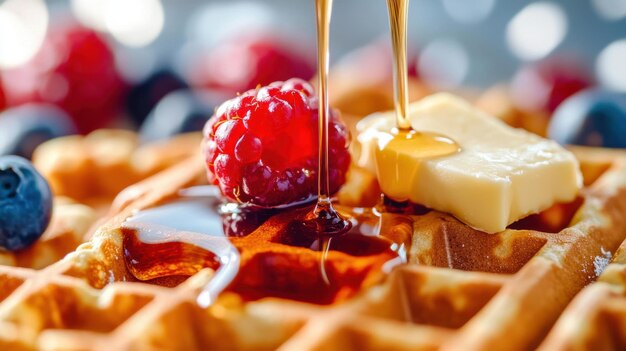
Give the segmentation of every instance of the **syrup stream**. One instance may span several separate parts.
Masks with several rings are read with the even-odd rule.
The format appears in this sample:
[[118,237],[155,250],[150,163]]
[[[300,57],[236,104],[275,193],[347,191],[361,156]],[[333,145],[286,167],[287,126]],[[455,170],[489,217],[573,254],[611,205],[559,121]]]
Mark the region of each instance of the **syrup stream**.
[[407,24],[409,0],[387,0],[391,36],[394,60],[393,70],[394,82],[394,101],[396,116],[396,127],[385,133],[380,133],[378,148],[376,152],[377,175],[385,196],[408,206],[406,190],[406,184],[416,173],[422,160],[449,155],[460,151],[460,147],[452,140],[444,136],[433,133],[420,132],[413,129],[409,121],[408,108],[409,101],[408,94],[407,49]]
[[408,118],[408,83],[407,60],[407,37],[406,39],[408,10],[409,0],[387,0],[393,51],[395,61],[393,66],[394,86],[394,103],[396,114],[397,128],[403,131],[408,131],[412,129]]
[[322,251],[322,257],[320,265],[320,272],[323,280],[326,285],[330,285],[331,283],[328,277],[328,275],[326,269],[326,263],[331,244],[332,238],[333,237],[323,237],[319,239],[322,241],[321,249]]
[[345,233],[350,229],[351,223],[345,219],[333,208],[330,197],[329,182],[329,168],[328,135],[329,115],[328,92],[329,52],[329,41],[330,23],[332,8],[332,0],[316,0],[317,38],[318,62],[318,88],[319,108],[318,129],[319,139],[318,190],[318,197],[316,205],[312,212],[307,215],[303,224],[305,230],[314,232],[321,236],[332,236]]
[[316,0],[317,35],[318,65],[318,99],[319,106],[318,131],[319,145],[318,153],[319,157],[318,172],[318,195],[317,206],[332,211],[332,205],[330,199],[329,181],[328,170],[329,165],[328,158],[328,127],[329,107],[328,100],[327,81],[329,68],[329,41],[330,21],[332,9],[332,0]]

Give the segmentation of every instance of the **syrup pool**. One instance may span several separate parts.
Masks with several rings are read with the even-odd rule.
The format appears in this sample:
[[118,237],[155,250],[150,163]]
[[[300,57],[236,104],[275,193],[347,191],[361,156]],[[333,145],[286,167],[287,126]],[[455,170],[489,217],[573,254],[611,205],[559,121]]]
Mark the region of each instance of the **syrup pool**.
[[124,252],[127,268],[139,280],[148,280],[171,276],[188,276],[205,267],[216,269],[216,273],[198,297],[198,303],[202,306],[209,306],[238,274],[240,257],[239,252],[225,235],[222,216],[218,211],[220,203],[218,188],[206,186],[187,189],[181,191],[179,200],[156,208],[141,211],[126,221],[123,226],[124,238]]
[[[175,285],[205,267],[215,269],[215,275],[198,296],[199,305],[207,307],[225,290],[237,293],[243,300],[248,301],[269,297],[285,298],[319,304],[328,304],[342,301],[356,294],[366,285],[374,283],[387,274],[395,266],[406,262],[406,246],[410,242],[401,238],[391,238],[378,235],[386,224],[377,209],[337,207],[343,216],[351,221],[352,227],[349,232],[333,237],[321,237],[313,233],[300,230],[294,219],[304,219],[311,207],[306,207],[284,210],[261,230],[255,231],[271,214],[231,212],[231,204],[223,204],[216,186],[201,186],[180,191],[180,198],[157,207],[140,211],[124,223],[122,230],[124,237],[123,247],[126,266],[130,274],[139,280],[169,286]],[[246,224],[244,228],[252,233],[229,232],[229,221],[234,215]]]

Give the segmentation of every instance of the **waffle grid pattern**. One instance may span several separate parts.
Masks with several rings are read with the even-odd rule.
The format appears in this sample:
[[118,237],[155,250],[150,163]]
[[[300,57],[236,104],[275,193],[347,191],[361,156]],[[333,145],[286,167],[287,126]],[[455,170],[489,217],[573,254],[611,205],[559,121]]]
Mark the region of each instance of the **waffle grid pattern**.
[[[178,190],[196,184],[203,171],[194,158],[125,190],[116,200],[111,218],[100,227],[92,239],[62,260],[42,270],[8,267],[0,267],[0,349],[21,350],[234,350],[387,350],[478,350],[573,349],[598,347],[618,349],[624,347],[626,260],[626,178],[626,159],[623,154],[604,150],[576,149],[588,185],[582,195],[581,205],[566,228],[555,233],[527,228],[511,229],[496,235],[482,234],[463,225],[450,216],[435,212],[414,216],[386,214],[383,219],[382,235],[410,242],[409,257],[410,264],[398,267],[381,283],[364,290],[353,299],[327,307],[274,298],[245,303],[237,294],[227,292],[209,309],[201,309],[195,302],[196,296],[214,272],[205,268],[174,289],[133,281],[121,257],[123,246],[120,224],[136,210],[155,206],[174,197]],[[549,217],[539,219],[542,223],[570,221],[567,207],[555,209]],[[258,230],[263,231],[281,221],[272,219]],[[597,282],[593,283],[610,258],[614,259]],[[330,261],[339,261],[345,256],[338,253]]]

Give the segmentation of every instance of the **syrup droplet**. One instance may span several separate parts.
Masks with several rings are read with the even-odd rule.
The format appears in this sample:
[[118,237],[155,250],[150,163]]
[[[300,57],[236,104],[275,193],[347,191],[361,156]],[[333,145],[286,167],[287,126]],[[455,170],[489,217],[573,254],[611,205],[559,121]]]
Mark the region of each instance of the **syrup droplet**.
[[326,285],[330,285],[331,283],[328,277],[328,275],[326,271],[326,263],[330,249],[331,241],[332,241],[332,237],[323,237],[319,239],[322,241],[322,258],[320,262],[320,272],[324,281]]

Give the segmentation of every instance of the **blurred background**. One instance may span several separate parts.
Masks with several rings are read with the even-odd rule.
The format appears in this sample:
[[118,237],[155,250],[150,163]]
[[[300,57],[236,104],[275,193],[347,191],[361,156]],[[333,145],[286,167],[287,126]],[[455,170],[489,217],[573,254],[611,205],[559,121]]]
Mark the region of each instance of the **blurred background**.
[[[47,139],[75,133],[85,134],[104,127],[137,130],[141,143],[164,139],[183,132],[199,130],[219,102],[255,86],[295,76],[310,80],[315,74],[315,17],[313,0],[208,1],[140,0],[0,0],[0,112],[0,154],[15,153],[30,157],[36,146]],[[626,0],[497,1],[493,0],[412,0],[409,12],[409,45],[413,100],[437,90],[452,90],[514,126],[552,137],[560,142],[626,148]],[[347,117],[357,119],[374,111],[390,108],[391,78],[388,19],[385,0],[335,0],[331,39],[331,99]]]
[[[612,81],[604,71],[611,71],[610,63],[625,63],[626,31],[626,0],[581,0],[539,1],[517,0],[506,1],[486,0],[413,0],[410,5],[409,38],[412,47],[421,49],[425,61],[434,56],[448,57],[449,63],[461,63],[465,67],[457,79],[459,83],[484,86],[510,77],[521,62],[537,60],[556,52],[576,55],[594,68],[603,83],[626,90],[626,81]],[[312,46],[315,39],[314,0],[260,0],[254,1],[218,0],[134,0],[130,1],[114,0],[2,0],[0,14],[0,62],[3,67],[16,65],[36,50],[49,24],[67,15],[73,15],[83,24],[100,31],[127,55],[140,56],[145,62],[128,75],[138,76],[160,61],[171,61],[191,46],[211,46],[230,31],[246,28],[269,27],[294,36]],[[388,19],[385,0],[335,0],[333,16],[332,59],[336,60],[345,54],[381,36],[388,37]],[[624,64],[614,76],[626,76]]]

